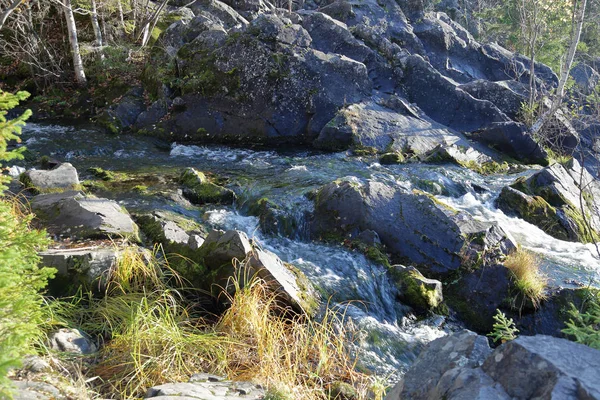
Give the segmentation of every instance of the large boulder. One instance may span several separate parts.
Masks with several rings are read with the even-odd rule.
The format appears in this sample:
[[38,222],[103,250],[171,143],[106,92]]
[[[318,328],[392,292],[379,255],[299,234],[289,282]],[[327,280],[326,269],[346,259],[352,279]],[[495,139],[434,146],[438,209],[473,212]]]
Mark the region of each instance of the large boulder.
[[43,194],[34,197],[31,201],[32,210],[50,232],[59,236],[77,239],[94,238],[126,238],[131,240],[138,241],[138,228],[129,215],[119,204],[111,200],[99,198],[74,191],[68,191],[63,193]]
[[512,157],[526,163],[535,163],[547,165],[547,161],[548,155],[545,149],[534,139],[525,125],[517,122],[510,121],[508,122],[495,122],[487,125],[473,134],[473,138],[481,142],[494,147]]
[[459,88],[467,92],[477,99],[486,100],[490,101],[504,113],[512,119],[516,119],[521,111],[522,103],[527,101],[527,95],[528,87],[524,84],[514,80],[497,81],[495,82],[482,79],[460,85]]
[[[480,130],[494,122],[507,122],[511,120],[489,101],[476,99],[464,90],[460,89],[457,83],[441,74],[429,63],[419,56],[415,55],[406,58],[403,78],[401,83],[408,96],[409,100],[417,104],[429,117],[438,122],[458,131],[469,132]],[[452,103],[452,107],[447,106]]]
[[148,85],[158,88],[165,83],[181,93],[181,101],[185,107],[179,107],[157,126],[148,128],[159,134],[173,133],[168,139],[182,140],[265,143],[288,142],[304,142],[314,138],[344,104],[358,102],[370,94],[372,85],[365,65],[342,55],[324,52],[310,48],[312,38],[302,26],[288,22],[275,14],[260,15],[246,27],[234,33],[220,31],[223,38],[216,47],[199,37],[208,31],[204,22],[195,40],[190,27],[181,28],[181,34],[172,31],[170,57],[165,53],[154,60],[155,68],[161,68],[172,60],[169,65],[177,65],[176,70],[163,72],[156,70],[147,70]]
[[[232,292],[235,288],[231,281],[231,277],[237,277],[237,282],[241,288],[245,285],[247,279],[257,276],[265,281],[284,303],[299,311],[303,311],[309,314],[313,314],[319,305],[317,293],[302,272],[283,262],[273,253],[254,247],[246,235],[242,232],[234,230],[228,231],[211,231],[198,251],[207,270],[206,276],[202,277],[205,289]],[[221,302],[227,303],[227,296],[218,296]]]
[[548,336],[538,335],[532,337],[522,336],[497,348],[492,355],[487,358],[482,367],[483,371],[502,387],[511,398],[522,399],[538,398],[543,399],[568,398],[587,399],[600,399],[600,382],[597,378],[600,374],[600,351],[584,345]]
[[441,148],[448,148],[454,145],[461,147],[466,150],[471,148],[470,144],[463,136],[428,118],[419,110],[401,99],[396,98],[380,104],[371,101],[351,105],[340,110],[336,115],[321,131],[319,136],[314,143],[315,147],[332,150],[341,150],[352,146],[357,147],[371,147],[382,153],[387,152],[405,153],[421,157]]
[[386,400],[415,399],[442,400],[475,399],[479,400],[540,399],[600,399],[600,386],[597,377],[600,372],[600,351],[562,339],[542,335],[532,336],[523,336],[502,345],[492,352],[487,343],[487,339],[467,331],[463,331],[436,340],[430,343],[403,378],[386,397]]
[[505,212],[514,214],[535,225],[550,235],[562,240],[578,241],[586,243],[598,241],[600,230],[600,206],[595,199],[600,197],[600,184],[573,158],[565,167],[557,162],[547,167],[527,178],[519,178],[512,184],[503,188],[497,200],[498,207]]
[[[451,374],[458,369],[474,369],[480,367],[492,352],[486,338],[465,330],[435,340],[429,343],[427,347],[419,356],[415,362],[399,383],[386,395],[386,400],[415,399],[413,400],[440,399],[444,398],[435,396],[437,385],[447,374]],[[472,397],[482,399],[482,397]]]
[[385,246],[392,252],[426,268],[430,273],[445,274],[458,269],[466,260],[486,249],[493,253],[494,248],[504,252],[514,248],[514,242],[499,226],[475,221],[467,214],[455,210],[427,194],[417,191],[410,191],[401,187],[391,187],[379,182],[370,181],[366,183],[348,180],[341,180],[326,185],[319,190],[315,202],[315,210],[312,218],[311,229],[314,237],[349,236],[355,237],[364,230],[372,230],[376,232]]
[[584,63],[579,63],[569,71],[571,76],[575,82],[577,87],[584,95],[588,95],[592,94],[600,82],[600,73],[590,66]]
[[24,184],[26,188],[31,189],[36,192],[46,192],[66,190],[76,190],[80,184],[77,170],[69,163],[62,163],[49,170],[28,170],[20,175],[20,181]]

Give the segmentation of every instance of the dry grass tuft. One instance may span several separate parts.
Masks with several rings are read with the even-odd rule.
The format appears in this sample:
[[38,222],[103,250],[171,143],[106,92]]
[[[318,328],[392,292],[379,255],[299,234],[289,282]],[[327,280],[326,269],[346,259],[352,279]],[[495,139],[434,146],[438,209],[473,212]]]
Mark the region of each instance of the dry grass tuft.
[[547,297],[545,291],[547,284],[547,278],[540,270],[540,260],[535,254],[519,247],[517,250],[508,255],[504,264],[511,272],[513,276],[515,285],[520,292],[533,303],[535,308],[539,307],[540,302]]

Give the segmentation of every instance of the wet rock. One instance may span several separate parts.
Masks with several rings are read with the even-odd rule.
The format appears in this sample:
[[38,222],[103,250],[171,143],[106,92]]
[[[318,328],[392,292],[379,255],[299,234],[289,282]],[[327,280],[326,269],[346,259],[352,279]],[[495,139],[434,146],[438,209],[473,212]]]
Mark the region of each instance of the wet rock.
[[506,154],[519,160],[528,163],[537,163],[543,165],[547,165],[548,154],[534,139],[524,124],[511,121],[509,122],[498,122],[487,125],[475,133],[473,137],[477,140],[494,147]]
[[50,345],[51,349],[55,351],[84,355],[93,353],[97,351],[97,347],[93,342],[89,340],[83,332],[77,329],[62,328],[57,332],[49,336]]
[[235,193],[231,190],[215,184],[208,179],[205,174],[192,168],[188,168],[181,174],[180,181],[184,186],[183,195],[195,204],[217,203],[218,204],[230,204],[234,201],[236,197]]
[[547,336],[538,335],[532,337],[522,336],[497,348],[486,360],[482,367],[483,371],[502,387],[510,397],[519,399],[536,398],[546,399],[557,398],[575,398],[600,399],[600,383],[597,378],[600,371],[600,351],[581,344]]
[[120,254],[120,250],[116,248],[107,248],[96,247],[80,249],[76,248],[70,249],[51,249],[39,253],[44,266],[56,268],[57,272],[56,277],[49,282],[49,290],[54,295],[69,295],[75,292],[82,284],[85,288],[99,292],[104,291],[109,272],[117,265]]
[[481,366],[492,351],[489,346],[487,339],[472,332],[464,330],[432,341],[419,356],[415,362],[401,380],[384,399],[388,400],[413,399],[440,399],[444,397],[435,396],[438,383],[446,376],[457,370],[474,369]]
[[223,265],[231,266],[232,260],[236,259],[242,262],[252,250],[252,246],[246,234],[242,232],[234,230],[226,231],[220,231],[214,230],[209,233],[200,249],[205,254],[204,259],[204,263],[210,268],[215,269]]
[[482,267],[478,266],[470,266],[475,269],[464,271],[458,279],[448,284],[445,288],[445,300],[449,307],[455,312],[467,328],[485,334],[491,332],[494,322],[493,317],[499,309],[507,305],[505,300],[511,295],[511,281],[509,269],[500,264]]
[[143,233],[155,243],[160,243],[167,246],[173,244],[187,244],[190,237],[186,231],[179,225],[188,225],[187,228],[195,228],[196,224],[184,218],[173,213],[169,213],[158,211],[151,214],[139,215],[135,215],[134,218]]
[[457,211],[422,192],[408,190],[401,187],[392,188],[382,183],[370,181],[364,184],[355,181],[341,180],[322,187],[316,197],[314,213],[312,217],[311,228],[314,237],[337,235],[341,237],[350,236],[354,237],[362,231],[369,229],[377,232],[383,244],[393,253],[402,257],[406,257],[415,263],[427,266],[430,273],[445,274],[459,268],[465,257],[471,257],[487,248],[492,255],[494,249],[505,252],[514,247],[512,239],[497,226],[474,221],[469,215]]
[[38,219],[47,227],[50,232],[63,237],[68,237],[76,239],[89,238],[127,238],[139,242],[138,228],[126,211],[114,201],[83,194],[79,192],[70,191],[56,194],[44,194],[36,196],[31,200],[31,206]]
[[[312,315],[318,305],[318,297],[311,284],[301,272],[284,263],[273,253],[253,247],[245,234],[239,231],[233,230],[229,231],[211,231],[199,250],[203,256],[204,264],[210,272],[210,282],[206,282],[211,289],[216,287],[231,291],[235,288],[231,287],[230,277],[237,276],[242,287],[246,284],[245,279],[250,278],[256,275],[264,280],[274,292],[280,294],[280,299],[297,310],[303,310]],[[220,301],[226,301],[225,296],[220,296]]]
[[399,291],[398,297],[400,301],[413,307],[420,311],[427,311],[432,310],[440,306],[443,301],[442,284],[440,281],[426,278],[414,267],[407,267],[399,265],[392,266],[391,274]]
[[216,399],[223,400],[250,399],[258,400],[264,398],[265,392],[263,388],[249,382],[236,382],[225,380],[224,378],[213,375],[205,374],[194,374],[188,383],[169,383],[149,388],[144,398],[151,398],[159,400],[176,399],[183,399],[212,400]]
[[528,178],[519,178],[511,185],[503,188],[497,201],[498,207],[508,213],[512,213],[537,226],[553,237],[563,240],[586,242],[592,242],[597,240],[600,229],[600,206],[593,200],[600,195],[600,186],[588,172],[580,166],[576,159],[572,159],[566,167],[557,163],[545,168]]
[[78,189],[77,188],[80,183],[77,170],[69,163],[63,163],[50,170],[29,170],[20,175],[20,181],[24,184],[26,188],[32,189],[37,192],[43,192]]

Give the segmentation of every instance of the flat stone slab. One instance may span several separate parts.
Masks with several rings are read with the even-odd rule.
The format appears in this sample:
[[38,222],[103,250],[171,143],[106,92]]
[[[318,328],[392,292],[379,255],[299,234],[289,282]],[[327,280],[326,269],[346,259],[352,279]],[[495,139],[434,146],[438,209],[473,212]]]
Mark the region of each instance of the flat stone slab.
[[261,387],[250,382],[237,382],[226,380],[217,376],[206,374],[197,374],[192,377],[188,383],[170,383],[157,386],[148,389],[145,398],[152,398],[158,400],[228,400],[251,399],[263,399],[266,391]]

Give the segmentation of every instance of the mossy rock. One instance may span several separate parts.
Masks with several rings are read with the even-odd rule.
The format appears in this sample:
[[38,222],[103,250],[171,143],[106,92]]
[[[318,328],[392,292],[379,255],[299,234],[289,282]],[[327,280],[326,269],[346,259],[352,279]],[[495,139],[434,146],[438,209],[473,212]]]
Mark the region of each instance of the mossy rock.
[[101,168],[97,167],[91,167],[87,169],[87,172],[91,173],[93,176],[104,181],[111,181],[115,180],[115,174],[111,171],[105,170]]
[[192,202],[196,204],[230,204],[234,202],[236,198],[235,193],[231,190],[218,185],[210,181],[205,174],[192,168],[187,168],[182,174],[180,178],[180,182],[185,188],[183,194]]
[[357,392],[353,386],[345,382],[337,381],[329,385],[328,390],[328,398],[332,400],[355,400],[359,398]]
[[400,265],[394,265],[390,271],[395,283],[399,290],[399,299],[403,302],[413,307],[419,311],[432,311],[440,307],[443,301],[442,286],[441,282],[436,280],[425,278],[415,267],[407,267]]
[[405,162],[405,158],[401,153],[397,152],[389,152],[391,153],[386,153],[381,156],[379,160],[381,164],[386,165],[400,164]]

